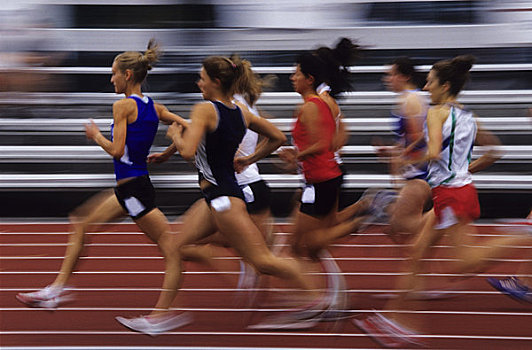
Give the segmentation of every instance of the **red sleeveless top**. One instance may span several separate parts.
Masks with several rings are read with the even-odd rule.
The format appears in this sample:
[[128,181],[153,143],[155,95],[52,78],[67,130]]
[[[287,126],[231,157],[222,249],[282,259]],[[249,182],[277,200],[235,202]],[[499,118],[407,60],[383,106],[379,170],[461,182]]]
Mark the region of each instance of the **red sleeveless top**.
[[[300,162],[307,183],[317,183],[327,181],[342,175],[342,173],[337,162],[336,163],[334,152],[329,149],[332,147],[327,147],[325,150],[308,156]],[[330,146],[336,131],[336,123],[334,118],[327,103],[317,96],[313,95],[304,102],[313,102],[318,108],[320,117],[319,122],[318,129],[320,133],[320,138],[325,139],[327,145]],[[299,114],[292,132],[293,141],[299,150],[302,151],[309,147],[311,141],[309,137],[308,131],[300,121],[300,116]]]

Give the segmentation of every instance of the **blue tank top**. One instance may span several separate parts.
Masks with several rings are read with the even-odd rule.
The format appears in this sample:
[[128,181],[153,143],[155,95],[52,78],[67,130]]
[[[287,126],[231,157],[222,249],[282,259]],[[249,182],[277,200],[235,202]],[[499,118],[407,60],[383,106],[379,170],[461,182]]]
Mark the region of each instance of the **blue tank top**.
[[[397,113],[392,112],[391,115],[393,121],[392,130],[396,138],[396,142],[400,144],[404,147],[406,147],[414,141],[409,133],[407,123],[407,117]],[[422,163],[424,164],[410,165],[404,168],[401,175],[406,179],[426,179],[428,172],[428,163]],[[419,142],[414,147],[411,153],[413,154],[426,151],[427,145],[426,141],[424,139]]]
[[[132,123],[127,125],[127,130],[124,154],[120,159],[114,158],[114,162],[115,176],[117,181],[124,178],[135,177],[149,174],[148,173],[146,160],[158,129],[159,121],[152,99],[146,96],[142,100],[139,96],[134,95],[127,97],[134,99],[137,105],[137,119]],[[111,126],[111,135],[112,135],[114,127],[114,122]]]
[[233,162],[237,150],[246,132],[247,128],[241,111],[238,106],[231,108],[218,101],[211,101],[217,111],[218,119],[218,123],[215,130],[205,135],[197,149],[195,159],[195,164],[204,179],[215,185],[224,188],[233,188],[237,184]]

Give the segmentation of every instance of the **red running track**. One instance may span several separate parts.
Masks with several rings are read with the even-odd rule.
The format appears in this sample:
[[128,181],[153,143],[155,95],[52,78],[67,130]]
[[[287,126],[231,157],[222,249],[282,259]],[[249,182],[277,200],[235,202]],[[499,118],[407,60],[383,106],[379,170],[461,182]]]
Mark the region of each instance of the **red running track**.
[[[75,300],[55,311],[27,308],[14,299],[15,293],[39,289],[52,281],[60,266],[67,239],[68,224],[60,223],[0,223],[1,266],[0,271],[1,344],[4,349],[23,347],[60,347],[94,349],[171,347],[182,349],[201,347],[208,349],[231,349],[244,348],[283,349],[304,348],[351,349],[380,348],[377,344],[353,325],[352,319],[382,308],[385,300],[377,296],[393,292],[394,279],[400,271],[405,247],[395,244],[377,230],[348,238],[330,248],[347,282],[351,318],[334,323],[324,322],[309,330],[291,331],[253,331],[247,329],[248,321],[257,322],[265,316],[285,309],[267,302],[289,288],[273,280],[261,290],[261,304],[249,306],[245,303],[246,292],[235,289],[239,268],[238,260],[228,250],[220,249],[215,271],[193,263],[187,263],[184,284],[175,306],[177,310],[190,310],[195,321],[187,326],[157,337],[151,337],[127,331],[113,319],[118,315],[128,317],[148,313],[155,302],[162,282],[164,266],[156,247],[132,224],[120,224],[106,228],[105,232],[90,235],[87,248],[71,281]],[[446,269],[452,264],[450,248],[444,239],[434,250],[432,258],[427,260],[426,281],[431,288],[440,289],[445,285],[454,297],[426,302],[411,317],[422,318],[425,329],[420,338],[433,349],[532,349],[532,305],[518,303],[495,291],[484,281],[486,277],[514,274],[518,266],[532,256],[532,246],[516,247],[510,259],[502,261],[487,273],[451,285]],[[509,225],[477,226],[479,245],[488,237],[514,231]],[[276,232],[289,232],[289,225],[277,224]],[[324,278],[323,273],[316,270],[313,274],[319,282]]]

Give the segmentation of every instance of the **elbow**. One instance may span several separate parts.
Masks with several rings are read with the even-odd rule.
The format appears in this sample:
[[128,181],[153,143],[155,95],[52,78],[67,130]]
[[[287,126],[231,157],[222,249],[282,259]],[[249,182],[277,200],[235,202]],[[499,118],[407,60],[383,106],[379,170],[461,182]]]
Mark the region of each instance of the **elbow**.
[[430,150],[427,154],[427,159],[428,161],[432,161],[439,160],[441,157],[440,152],[430,152]]
[[277,146],[278,148],[287,142],[287,138],[285,134],[283,133],[281,133],[276,140]]
[[119,159],[123,157],[125,152],[124,152],[123,148],[122,150],[116,150],[112,151],[111,155],[112,155],[113,158],[118,159]]
[[190,161],[194,160],[194,156],[195,156],[194,152],[192,152],[188,150],[183,150],[179,152],[179,153],[183,159],[187,160],[185,161]]

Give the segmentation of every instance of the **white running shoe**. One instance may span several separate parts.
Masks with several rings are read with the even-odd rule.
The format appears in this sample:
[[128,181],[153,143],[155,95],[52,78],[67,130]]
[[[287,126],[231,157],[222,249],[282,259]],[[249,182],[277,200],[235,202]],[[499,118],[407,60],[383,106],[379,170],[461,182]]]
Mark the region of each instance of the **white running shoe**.
[[254,289],[258,287],[259,279],[260,275],[248,264],[240,260],[240,271],[239,278],[237,286],[238,289]]
[[285,314],[281,314],[265,318],[264,320],[257,324],[248,326],[247,329],[260,330],[283,330],[281,329],[298,330],[308,329],[317,325],[321,319],[320,318],[300,319],[291,315]]
[[71,296],[65,295],[66,292],[64,288],[50,285],[42,289],[34,292],[24,293],[19,293],[16,295],[16,299],[21,302],[31,307],[46,308],[57,308],[59,305],[64,303],[73,299]]
[[424,347],[428,346],[421,339],[421,335],[409,329],[403,327],[394,321],[388,318],[383,316],[379,313],[374,314],[362,319],[353,319],[354,324],[381,345],[387,348],[401,348]]
[[329,307],[327,300],[321,298],[303,308],[292,311],[284,312],[266,318],[258,324],[248,326],[248,329],[265,330],[294,329],[308,329],[313,327],[319,323],[322,319],[321,316]]
[[193,319],[191,314],[186,312],[178,314],[171,312],[165,314],[160,316],[142,316],[134,318],[126,318],[118,316],[115,319],[124,326],[134,331],[143,333],[151,336],[155,336],[161,333],[185,326],[191,323]]

